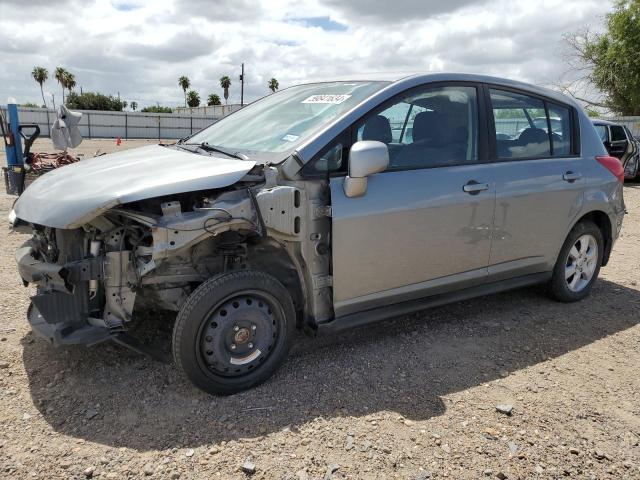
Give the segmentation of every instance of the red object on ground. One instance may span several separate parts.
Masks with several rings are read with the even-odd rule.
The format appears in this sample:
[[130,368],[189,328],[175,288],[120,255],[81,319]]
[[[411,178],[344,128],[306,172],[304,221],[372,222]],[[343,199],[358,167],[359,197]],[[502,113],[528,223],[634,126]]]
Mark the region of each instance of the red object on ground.
[[116,145],[119,146],[121,145],[121,137],[117,137],[116,140]]
[[35,173],[44,173],[53,169],[79,161],[76,157],[74,157],[66,152],[61,152],[59,153],[33,153],[29,161],[27,162]]
[[610,156],[597,156],[596,160],[614,175],[620,182],[624,183],[624,170],[623,166],[621,162],[618,158]]

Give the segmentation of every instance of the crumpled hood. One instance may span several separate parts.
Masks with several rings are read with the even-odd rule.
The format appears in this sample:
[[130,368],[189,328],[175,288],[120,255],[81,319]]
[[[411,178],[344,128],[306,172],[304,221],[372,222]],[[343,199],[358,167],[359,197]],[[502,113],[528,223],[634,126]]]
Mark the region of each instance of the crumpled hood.
[[116,205],[164,195],[224,187],[234,184],[253,168],[256,162],[195,154],[187,151],[155,145],[150,145],[80,161],[54,170],[42,176],[29,186],[19,198],[14,207],[18,219],[41,225],[58,228],[77,228]]

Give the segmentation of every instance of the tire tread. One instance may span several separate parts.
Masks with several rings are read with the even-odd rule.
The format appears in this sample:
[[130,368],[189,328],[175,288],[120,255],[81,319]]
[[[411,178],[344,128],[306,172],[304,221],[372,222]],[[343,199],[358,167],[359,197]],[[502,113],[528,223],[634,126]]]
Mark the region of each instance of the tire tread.
[[246,386],[227,386],[208,384],[193,377],[190,373],[188,366],[184,364],[181,350],[186,328],[190,325],[190,316],[199,303],[215,295],[218,290],[226,287],[232,283],[250,281],[254,283],[253,287],[257,289],[263,288],[279,290],[275,296],[282,305],[285,315],[285,327],[282,333],[285,337],[285,343],[282,356],[285,357],[291,345],[292,334],[295,329],[295,312],[292,299],[285,287],[274,277],[264,272],[255,270],[241,270],[217,275],[208,279],[196,288],[187,299],[180,309],[177,315],[172,337],[172,351],[175,363],[179,370],[195,385],[206,392],[225,395],[232,394],[258,384],[267,379],[271,375],[260,375],[261,369],[256,367],[247,377],[258,377],[258,380],[249,380]]

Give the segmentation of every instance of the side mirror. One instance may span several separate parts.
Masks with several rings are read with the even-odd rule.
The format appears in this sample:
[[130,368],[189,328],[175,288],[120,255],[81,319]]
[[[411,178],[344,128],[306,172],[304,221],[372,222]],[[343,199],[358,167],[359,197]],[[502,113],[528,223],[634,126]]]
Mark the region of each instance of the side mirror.
[[353,144],[350,150],[349,157],[349,174],[345,177],[343,186],[346,197],[359,197],[364,195],[367,190],[367,176],[384,171],[388,167],[389,161],[388,145],[378,141],[360,141]]

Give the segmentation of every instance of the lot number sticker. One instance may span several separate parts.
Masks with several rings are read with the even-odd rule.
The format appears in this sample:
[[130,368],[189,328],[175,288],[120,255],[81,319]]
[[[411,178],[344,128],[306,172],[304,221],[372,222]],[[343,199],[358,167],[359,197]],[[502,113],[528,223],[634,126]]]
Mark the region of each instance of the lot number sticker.
[[310,104],[340,104],[347,100],[352,95],[344,94],[324,94],[322,95],[313,95],[302,101],[301,103]]

